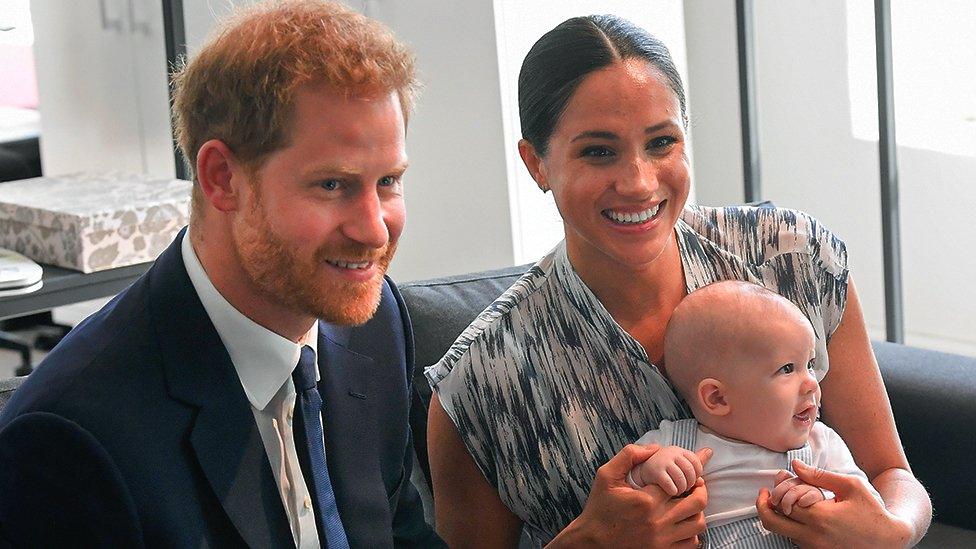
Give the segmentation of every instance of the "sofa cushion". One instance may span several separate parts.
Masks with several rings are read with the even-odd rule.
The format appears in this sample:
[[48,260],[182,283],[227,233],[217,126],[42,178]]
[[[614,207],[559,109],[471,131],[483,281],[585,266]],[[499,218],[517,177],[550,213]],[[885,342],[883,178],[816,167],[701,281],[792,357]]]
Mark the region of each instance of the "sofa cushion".
[[532,264],[475,273],[406,283],[399,286],[405,301],[414,330],[415,344],[415,361],[414,382],[425,404],[429,403],[431,390],[423,374],[425,368],[439,361],[462,331],[489,305],[516,281]]
[[973,510],[976,493],[976,473],[972,464],[976,449],[976,358],[922,349],[885,342],[874,342],[874,348],[890,399],[897,427],[913,472],[930,492],[936,520],[976,531],[976,514]]
[[5,379],[0,379],[0,411],[3,408],[12,396],[15,389],[21,385],[26,380],[26,376],[20,376],[22,377],[17,377]]

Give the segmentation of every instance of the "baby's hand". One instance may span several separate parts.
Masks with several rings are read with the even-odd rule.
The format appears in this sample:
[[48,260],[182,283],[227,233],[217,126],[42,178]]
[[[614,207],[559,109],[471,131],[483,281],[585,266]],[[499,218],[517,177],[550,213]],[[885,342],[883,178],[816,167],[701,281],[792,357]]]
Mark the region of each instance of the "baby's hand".
[[806,508],[826,499],[820,488],[806,484],[797,477],[786,471],[780,471],[776,477],[777,484],[770,495],[770,502],[784,515],[789,516],[795,506]]
[[[697,479],[701,476],[703,468],[703,460],[708,461],[706,456],[700,457],[695,453],[677,446],[668,446],[661,449],[644,462],[634,467],[628,474],[627,481],[636,489],[655,484],[670,496],[676,496],[685,492],[694,486]],[[709,458],[711,450],[703,448]]]

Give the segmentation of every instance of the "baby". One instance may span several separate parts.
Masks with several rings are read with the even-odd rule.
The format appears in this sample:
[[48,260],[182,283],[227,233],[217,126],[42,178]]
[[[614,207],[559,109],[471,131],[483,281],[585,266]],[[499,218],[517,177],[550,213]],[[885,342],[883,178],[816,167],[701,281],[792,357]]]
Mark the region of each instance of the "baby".
[[[676,307],[665,334],[665,366],[671,381],[688,403],[696,419],[662,421],[658,428],[639,438],[638,444],[659,443],[663,448],[631,471],[628,479],[635,488],[656,484],[673,497],[687,491],[701,475],[708,489],[709,501],[704,513],[708,528],[705,538],[709,547],[742,546],[793,547],[789,540],[762,529],[755,504],[760,488],[764,487],[781,496],[779,511],[789,516],[794,506],[808,507],[833,496],[782,471],[791,469],[792,459],[835,472],[866,476],[856,465],[847,446],[833,430],[817,421],[821,393],[814,367],[815,337],[810,322],[792,302],[755,284],[723,280],[692,292]],[[704,468],[695,452],[706,447],[714,451]]]

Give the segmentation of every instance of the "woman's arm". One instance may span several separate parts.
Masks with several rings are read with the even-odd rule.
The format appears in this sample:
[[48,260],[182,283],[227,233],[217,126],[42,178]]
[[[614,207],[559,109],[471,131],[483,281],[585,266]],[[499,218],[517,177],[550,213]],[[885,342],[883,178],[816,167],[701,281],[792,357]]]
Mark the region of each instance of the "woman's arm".
[[429,405],[428,424],[428,447],[435,512],[435,529],[449,547],[516,547],[520,536],[522,523],[503,503],[495,490],[480,471],[460,438],[455,426],[442,407],[435,392]]
[[[820,539],[833,531],[849,540],[859,538],[869,546],[912,546],[924,536],[931,520],[931,502],[925,490],[911,472],[898,436],[884,384],[868,338],[862,311],[852,279],[848,287],[848,297],[844,315],[828,346],[830,370],[821,384],[823,396],[822,410],[823,418],[846,442],[859,466],[865,473],[885,501],[884,508],[873,508],[866,487],[858,487],[856,481],[848,487],[857,503],[853,508],[845,509],[829,505],[815,505],[807,509],[796,509],[789,518],[771,513],[761,496],[759,505],[760,515],[767,528],[794,538],[801,532],[797,522],[817,528]],[[846,526],[834,529],[826,528],[830,524]]]
[[[700,480],[688,496],[680,499],[671,499],[657,485],[635,490],[626,483],[626,475],[636,465],[642,463],[658,450],[658,446],[628,445],[598,471],[582,514],[557,535],[549,547],[697,547],[697,535],[706,528],[702,512],[707,502],[707,492]],[[450,547],[517,547],[522,521],[507,508],[480,471],[461,440],[455,426],[444,410],[435,393],[430,404],[428,422],[428,445],[434,497],[436,530]]]

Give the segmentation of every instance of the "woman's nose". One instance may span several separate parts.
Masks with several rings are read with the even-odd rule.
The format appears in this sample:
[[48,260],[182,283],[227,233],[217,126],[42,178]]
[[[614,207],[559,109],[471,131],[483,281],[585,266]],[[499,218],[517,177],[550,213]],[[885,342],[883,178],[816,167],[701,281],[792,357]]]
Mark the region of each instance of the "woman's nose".
[[615,188],[620,195],[632,196],[643,199],[648,198],[654,194],[659,187],[659,183],[655,166],[650,162],[643,159],[637,159],[629,164],[628,168],[620,175]]

